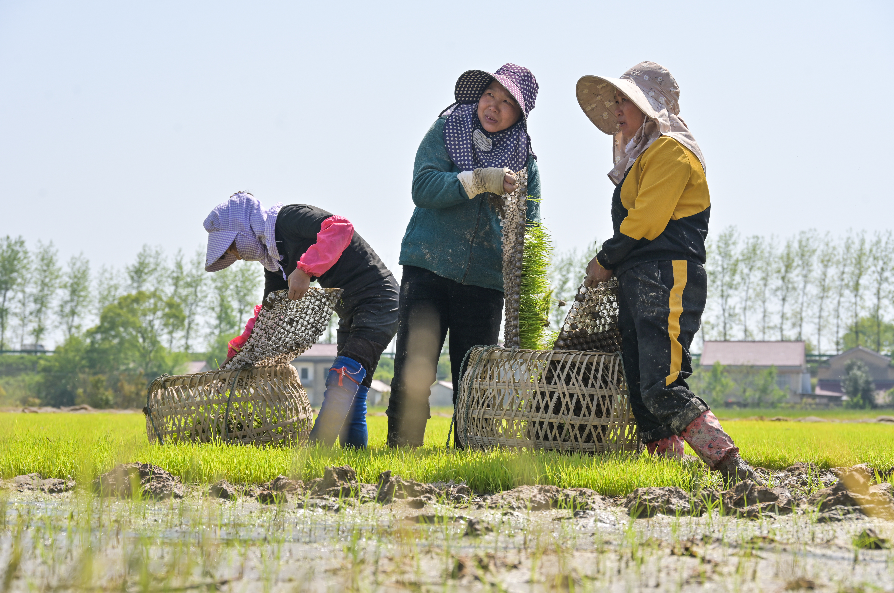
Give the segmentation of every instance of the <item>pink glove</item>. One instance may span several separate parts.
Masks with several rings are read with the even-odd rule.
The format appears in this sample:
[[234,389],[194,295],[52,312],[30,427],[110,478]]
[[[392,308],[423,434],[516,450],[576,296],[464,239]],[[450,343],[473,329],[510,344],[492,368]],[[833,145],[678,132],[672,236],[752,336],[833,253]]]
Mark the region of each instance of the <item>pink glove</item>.
[[321,228],[317,236],[317,242],[309,247],[299,260],[297,267],[312,277],[319,277],[328,271],[338,260],[343,252],[350,243],[353,236],[353,225],[345,218],[338,216],[331,216],[323,221]]
[[229,341],[228,346],[227,360],[231,359],[240,351],[251,335],[259,313],[262,308],[262,305],[257,305],[254,310],[254,316],[247,321],[243,334]]

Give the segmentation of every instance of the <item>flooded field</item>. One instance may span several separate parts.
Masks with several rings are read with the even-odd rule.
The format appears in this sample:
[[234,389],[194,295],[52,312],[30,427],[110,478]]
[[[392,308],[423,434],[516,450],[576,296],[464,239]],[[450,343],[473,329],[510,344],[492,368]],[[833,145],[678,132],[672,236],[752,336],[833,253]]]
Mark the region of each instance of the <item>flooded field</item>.
[[821,472],[812,477],[814,497],[805,496],[796,476],[776,475],[779,483],[791,477],[785,496],[765,502],[771,490],[740,486],[721,493],[706,490],[695,495],[672,488],[645,489],[625,497],[608,497],[589,490],[530,485],[491,495],[477,495],[461,484],[423,484],[384,474],[376,485],[354,482],[349,468],[328,468],[325,477],[306,484],[283,477],[264,485],[240,486],[221,482],[210,486],[185,486],[155,470],[120,474],[95,482],[93,490],[81,488],[51,495],[43,490],[68,490],[63,481],[7,481],[0,495],[0,585],[3,591],[397,591],[628,591],[761,591],[774,590],[885,591],[894,588],[894,523],[883,508],[848,506],[845,491],[834,494],[833,475]]

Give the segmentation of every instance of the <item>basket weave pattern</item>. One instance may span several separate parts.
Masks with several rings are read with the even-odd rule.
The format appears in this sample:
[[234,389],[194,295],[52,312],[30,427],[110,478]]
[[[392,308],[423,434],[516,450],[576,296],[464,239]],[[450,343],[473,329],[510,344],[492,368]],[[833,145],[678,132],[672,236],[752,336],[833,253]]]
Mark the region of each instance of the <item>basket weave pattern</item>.
[[639,442],[627,396],[626,385],[619,354],[571,351],[509,350],[497,347],[475,347],[469,352],[467,365],[462,380],[457,410],[457,434],[466,447],[488,448],[497,446],[595,453],[638,450]]
[[594,288],[580,286],[555,343],[554,349],[568,349],[607,352],[621,352],[620,333],[618,326],[618,295],[619,285],[616,276]]
[[287,298],[288,291],[284,290],[273,292],[269,294],[258,316],[253,332],[241,350],[231,359],[221,366],[222,369],[285,365],[312,346],[328,325],[334,305],[342,293],[342,289],[311,288],[300,300],[292,301]]
[[151,443],[202,442],[222,441],[227,443],[258,444],[295,444],[306,440],[312,425],[312,411],[305,391],[298,380],[297,371],[290,365],[217,371],[187,375],[158,377],[150,387],[147,405],[147,434]]

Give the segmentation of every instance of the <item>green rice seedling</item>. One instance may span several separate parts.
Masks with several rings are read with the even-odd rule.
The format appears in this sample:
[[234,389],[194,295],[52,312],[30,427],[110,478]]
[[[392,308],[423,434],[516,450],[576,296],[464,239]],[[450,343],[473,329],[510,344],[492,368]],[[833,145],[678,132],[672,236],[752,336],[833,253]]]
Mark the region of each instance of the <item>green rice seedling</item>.
[[538,223],[528,223],[525,229],[522,272],[520,287],[519,316],[519,344],[521,349],[550,349],[555,338],[546,329],[549,323],[548,317],[552,292],[549,285],[548,276],[552,251],[551,239],[545,227]]

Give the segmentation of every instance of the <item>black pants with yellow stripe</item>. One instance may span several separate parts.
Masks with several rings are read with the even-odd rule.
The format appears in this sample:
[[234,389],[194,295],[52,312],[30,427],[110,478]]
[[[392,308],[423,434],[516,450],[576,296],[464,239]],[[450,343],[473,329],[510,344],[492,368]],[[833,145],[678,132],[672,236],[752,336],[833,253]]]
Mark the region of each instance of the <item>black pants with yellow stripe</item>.
[[694,419],[709,408],[705,402],[693,394],[685,380],[692,374],[690,347],[694,335],[699,328],[706,301],[707,277],[703,266],[684,260],[643,262],[619,275],[619,327],[622,339],[622,356],[632,407],[643,442],[650,442],[680,433]]

